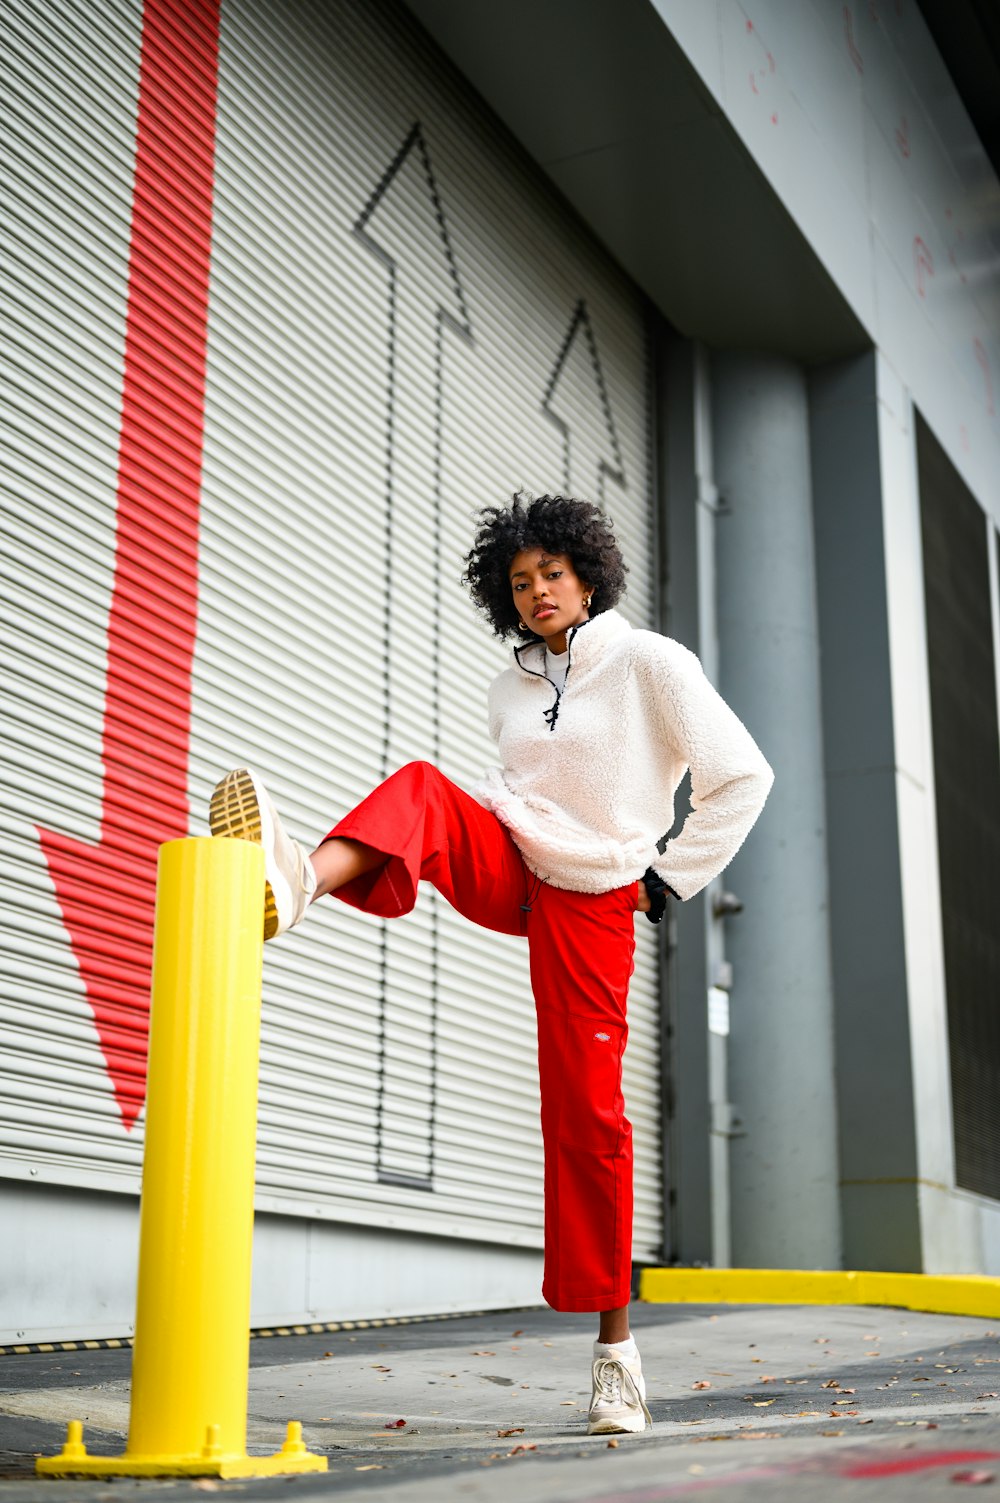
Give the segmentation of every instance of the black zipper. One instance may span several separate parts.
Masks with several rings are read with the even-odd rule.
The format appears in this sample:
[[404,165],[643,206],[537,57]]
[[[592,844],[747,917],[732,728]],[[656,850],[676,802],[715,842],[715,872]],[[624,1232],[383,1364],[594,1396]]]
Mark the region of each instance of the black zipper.
[[[521,662],[520,653],[536,643],[526,644],[522,647],[514,647],[514,654],[519,666],[524,672],[542,679],[554,688],[556,697],[551,707],[543,713],[544,719],[548,722],[550,731],[554,731],[560,708],[562,696],[565,691],[572,665],[572,644],[575,636],[589,620],[572,628],[567,636],[567,646],[568,658],[566,674],[561,689],[544,673],[540,673],[527,667]],[[545,643],[542,639],[542,650],[545,651]]]

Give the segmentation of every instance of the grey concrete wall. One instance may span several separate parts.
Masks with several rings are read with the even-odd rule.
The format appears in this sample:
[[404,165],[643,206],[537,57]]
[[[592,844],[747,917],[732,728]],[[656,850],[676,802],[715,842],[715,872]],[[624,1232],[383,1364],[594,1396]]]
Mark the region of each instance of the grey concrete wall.
[[[650,0],[744,148],[765,176],[876,346],[885,354],[962,477],[984,507],[1000,518],[1000,426],[996,419],[996,392],[1000,383],[1000,325],[996,297],[1000,194],[996,175],[916,3],[842,5],[836,0],[757,0],[751,10],[725,0]],[[739,218],[733,222],[733,260],[743,263],[755,226]]]
[[[258,1213],[255,1221],[252,1326],[541,1305],[542,1255],[538,1250],[506,1247],[347,1224]],[[0,1344],[129,1336],[133,1330],[138,1247],[139,1202],[134,1196],[8,1180],[0,1184]]]

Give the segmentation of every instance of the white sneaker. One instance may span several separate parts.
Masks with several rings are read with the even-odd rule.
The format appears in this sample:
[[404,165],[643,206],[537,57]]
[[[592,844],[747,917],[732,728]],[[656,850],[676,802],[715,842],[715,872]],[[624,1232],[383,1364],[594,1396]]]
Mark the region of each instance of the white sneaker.
[[592,1370],[593,1391],[589,1414],[588,1434],[641,1433],[652,1420],[646,1404],[645,1387],[638,1351],[633,1355],[596,1344]]
[[213,836],[243,839],[261,845],[265,856],[265,877],[264,940],[270,939],[298,923],[304,915],[317,885],[316,873],[305,849],[284,831],[276,809],[259,777],[245,767],[232,771],[219,781],[212,795],[209,816],[210,829]]

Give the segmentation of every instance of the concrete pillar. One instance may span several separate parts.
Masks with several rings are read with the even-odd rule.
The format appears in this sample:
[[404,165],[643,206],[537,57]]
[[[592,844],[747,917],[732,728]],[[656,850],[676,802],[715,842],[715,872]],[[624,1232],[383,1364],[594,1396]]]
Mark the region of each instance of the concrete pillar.
[[725,886],[743,900],[744,911],[726,918],[726,951],[733,968],[729,1089],[742,1132],[731,1140],[732,1261],[737,1266],[838,1267],[841,1263],[833,1019],[816,581],[811,501],[808,398],[804,371],[785,358],[726,352],[712,358],[714,475],[721,498],[716,528],[717,608],[721,692],[754,734],[775,770],[776,781],[760,823],[726,873]]
[[[728,1140],[716,1129],[716,1100],[721,1087],[718,1054],[725,1042],[708,1034],[707,999],[724,938],[711,914],[712,886],[688,901],[668,908],[665,968],[665,1061],[671,1084],[667,1129],[668,1203],[672,1210],[665,1245],[670,1257],[684,1263],[724,1265],[730,1261],[729,1230]],[[697,653],[713,683],[717,680],[718,651],[715,622],[714,535],[717,502],[711,447],[711,392],[707,353],[701,346],[672,337],[661,352],[659,379],[663,513],[665,613],[662,628]],[[676,833],[686,813],[689,784],[686,778],[677,799]]]
[[[810,372],[811,448],[822,662],[832,969],[836,999],[836,1046],[843,1247],[847,1267],[918,1271],[921,1267],[920,1179],[939,1185],[950,1180],[947,1061],[935,845],[926,832],[933,829],[933,793],[920,552],[920,520],[909,410],[901,391],[878,390],[877,357],[872,352]],[[923,1086],[920,1131],[933,1140],[919,1165],[914,1060]]]

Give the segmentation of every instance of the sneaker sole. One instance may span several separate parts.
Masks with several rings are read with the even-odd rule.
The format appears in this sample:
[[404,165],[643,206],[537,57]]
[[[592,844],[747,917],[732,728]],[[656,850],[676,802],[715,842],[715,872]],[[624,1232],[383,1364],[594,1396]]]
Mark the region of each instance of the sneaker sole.
[[[217,784],[210,801],[209,824],[213,837],[242,839],[262,846],[267,854],[270,837],[270,820],[265,829],[265,818],[252,775],[248,769],[242,768],[229,773]],[[264,925],[263,933],[265,941],[274,937],[279,931],[278,909],[274,891],[269,880],[265,880]]]
[[643,1433],[647,1427],[647,1422],[645,1416],[640,1414],[633,1420],[631,1416],[620,1420],[610,1418],[591,1421],[588,1425],[588,1435],[620,1434],[625,1433]]

